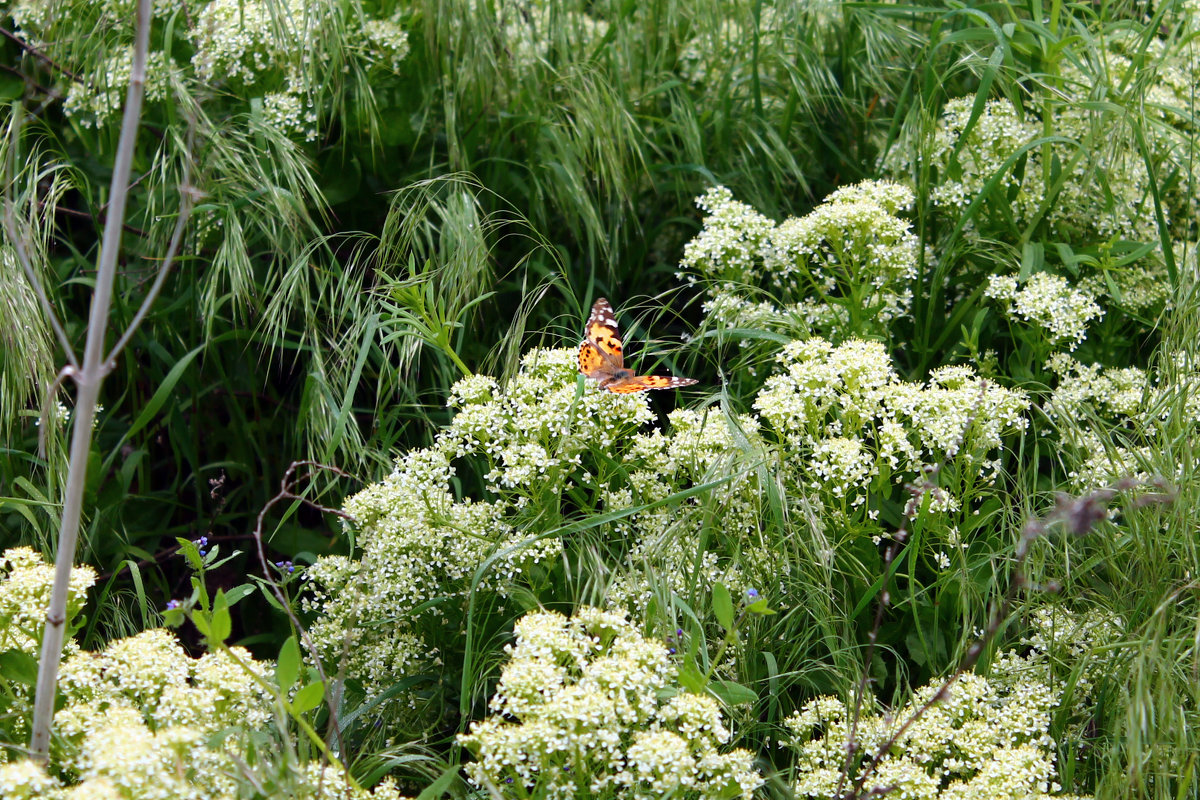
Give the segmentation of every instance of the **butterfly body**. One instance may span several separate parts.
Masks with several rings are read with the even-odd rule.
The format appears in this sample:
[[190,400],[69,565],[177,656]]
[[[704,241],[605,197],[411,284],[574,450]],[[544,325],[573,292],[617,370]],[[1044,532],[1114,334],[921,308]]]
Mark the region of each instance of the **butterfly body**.
[[585,329],[585,339],[580,343],[579,360],[579,370],[587,377],[597,381],[601,387],[615,393],[631,393],[654,389],[674,388],[695,384],[695,379],[666,376],[639,375],[624,366],[623,353],[623,343],[612,307],[605,298],[600,298],[595,302]]

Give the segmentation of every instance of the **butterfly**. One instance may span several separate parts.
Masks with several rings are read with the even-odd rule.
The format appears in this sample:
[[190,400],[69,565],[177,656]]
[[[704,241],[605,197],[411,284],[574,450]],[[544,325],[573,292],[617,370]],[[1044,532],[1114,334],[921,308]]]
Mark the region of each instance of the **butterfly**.
[[632,393],[653,389],[664,389],[681,387],[697,383],[696,379],[651,375],[638,375],[624,367],[623,344],[612,306],[605,298],[599,298],[593,306],[585,330],[585,339],[580,343],[579,358],[579,371],[587,377],[597,381],[601,387],[618,394]]

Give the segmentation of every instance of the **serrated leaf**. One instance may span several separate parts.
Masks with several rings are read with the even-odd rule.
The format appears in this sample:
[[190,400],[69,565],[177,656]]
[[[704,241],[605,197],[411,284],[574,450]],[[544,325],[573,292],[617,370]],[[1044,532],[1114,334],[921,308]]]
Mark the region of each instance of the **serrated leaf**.
[[297,692],[291,703],[292,711],[297,714],[302,714],[315,708],[322,702],[324,695],[324,681],[316,681],[305,686]]
[[727,588],[719,582],[713,586],[713,610],[719,624],[727,631],[733,628],[734,614],[732,598]]

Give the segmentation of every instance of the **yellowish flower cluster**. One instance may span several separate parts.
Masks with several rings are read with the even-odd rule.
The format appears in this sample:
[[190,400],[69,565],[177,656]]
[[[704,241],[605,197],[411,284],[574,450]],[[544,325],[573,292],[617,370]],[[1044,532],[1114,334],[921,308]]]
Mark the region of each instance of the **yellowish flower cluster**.
[[[757,52],[772,52],[776,41],[786,37],[794,20],[787,18],[773,6],[765,5],[751,8],[730,4],[715,19],[720,21],[715,27],[700,22],[697,33],[680,48],[678,65],[681,75],[698,91],[716,91],[718,84],[723,92],[747,92],[758,78],[759,99],[766,110],[782,109],[786,103],[788,82],[774,80],[767,76],[763,63],[757,59]],[[819,5],[814,3],[796,7],[810,12]],[[835,14],[840,16],[840,9],[833,4],[828,4]]]
[[509,657],[490,707],[496,715],[475,724],[457,740],[476,757],[465,768],[472,784],[500,796],[516,795],[561,800],[597,794],[618,798],[750,798],[762,780],[754,769],[752,753],[739,749],[721,752],[730,735],[714,698],[682,691],[676,683],[676,669],[664,644],[644,638],[623,613],[583,608],[570,618],[555,612],[531,612],[516,623],[514,644],[505,647]]
[[[54,575],[54,565],[45,563],[40,554],[27,547],[7,549],[0,558],[0,652],[14,649],[38,657]],[[67,620],[73,619],[80,611],[86,600],[86,593],[96,580],[95,570],[87,565],[72,568],[68,588]],[[78,647],[69,639],[65,646],[70,653]]]
[[469,4],[472,9],[485,8],[489,14],[493,8],[502,32],[505,53],[518,70],[524,71],[543,63],[548,59],[553,43],[552,33],[564,33],[575,52],[583,52],[595,47],[608,32],[608,22],[602,18],[592,16],[578,9],[588,5],[582,2],[574,9],[569,4],[557,3],[552,0],[520,0],[501,4],[477,3],[473,0]]
[[1104,368],[1098,364],[1082,364],[1066,354],[1058,353],[1047,359],[1047,368],[1057,376],[1057,385],[1043,405],[1044,412],[1056,425],[1055,431],[1064,445],[1063,456],[1068,466],[1068,475],[1080,490],[1087,491],[1112,485],[1125,478],[1149,484],[1158,476],[1182,480],[1198,467],[1196,460],[1177,462],[1174,476],[1152,474],[1161,462],[1150,445],[1160,426],[1169,425],[1173,409],[1180,409],[1179,397],[1188,419],[1195,419],[1200,412],[1200,371],[1190,367],[1182,353],[1150,373],[1137,368]]
[[[231,800],[242,795],[247,747],[256,731],[263,731],[272,718],[273,701],[262,685],[272,679],[270,664],[256,661],[242,647],[191,658],[168,630],[154,629],[114,642],[101,652],[82,652],[72,640],[67,643],[68,656],[61,668],[50,772],[28,760],[0,764],[0,798],[10,799],[79,800]],[[0,650],[19,649],[34,655],[39,645],[54,569],[27,547],[4,552],[5,567],[0,573]],[[351,789],[338,767],[324,768],[314,762],[289,781],[292,796],[324,800],[400,800],[395,786],[387,782],[371,792]],[[96,575],[88,566],[72,570],[69,615],[77,614]],[[224,730],[218,744],[213,738]]]
[[[796,795],[809,798],[833,798],[853,784],[857,773],[842,781],[852,726],[860,756],[852,761],[854,769],[863,769],[878,756],[878,761],[863,781],[863,792],[922,800],[993,800],[997,798],[1049,799],[1061,790],[1056,780],[1054,740],[1049,735],[1050,720],[1059,702],[1058,693],[1039,680],[1025,680],[1003,683],[970,673],[960,676],[944,698],[935,703],[901,733],[901,727],[941,688],[940,680],[916,691],[911,702],[891,712],[865,707],[856,722],[852,720],[853,708],[832,697],[817,698],[784,722],[794,736],[790,744],[796,754]],[[897,741],[885,752],[880,752],[898,732]]]
[[[111,117],[118,117],[125,103],[132,67],[132,49],[128,48],[109,58],[101,69],[88,84],[76,82],[71,85],[63,106],[64,113],[77,119],[85,126],[97,126]],[[172,80],[176,79],[177,66],[164,52],[156,51],[148,54],[144,87],[145,101],[149,103],[160,101],[169,96]]]
[[[632,468],[625,483],[603,491],[604,507],[613,510],[666,500],[672,492],[716,478],[735,475],[734,479],[712,490],[712,497],[722,510],[722,529],[726,535],[744,542],[756,542],[761,517],[756,486],[749,470],[739,469],[737,458],[742,451],[733,438],[736,429],[749,450],[758,451],[757,421],[747,414],[736,419],[733,427],[720,413],[680,409],[669,414],[669,435],[656,431],[635,437],[630,444],[625,462]],[[616,606],[643,608],[656,596],[666,602],[669,593],[686,598],[690,587],[711,586],[718,582],[736,587],[747,582],[737,563],[711,548],[699,550],[697,522],[681,515],[677,504],[669,504],[639,512],[614,523],[613,531],[630,544],[625,566],[607,590],[608,602]],[[752,566],[771,554],[751,549],[742,553],[741,566]]]
[[1070,687],[1070,700],[1067,704],[1067,729],[1072,737],[1083,741],[1085,727],[1093,721],[1096,688],[1100,682],[1117,673],[1116,664],[1122,657],[1123,621],[1094,606],[1083,614],[1060,606],[1045,606],[1034,610],[1026,621],[1027,628],[1020,641],[1021,651],[1008,650],[998,653],[991,664],[989,677],[994,684],[1014,690],[1029,682]]
[[[960,97],[946,103],[935,137],[931,162],[941,174],[955,177],[941,181],[932,194],[934,202],[945,211],[958,215],[970,205],[998,175],[1001,183],[993,191],[1003,192],[1015,225],[1032,224],[1044,214],[1059,235],[1103,241],[1116,237],[1154,241],[1154,219],[1147,206],[1149,177],[1144,164],[1131,147],[1111,156],[1097,151],[1085,158],[1058,142],[1050,146],[1056,158],[1072,167],[1051,207],[1047,207],[1041,149],[1027,146],[1043,134],[1042,123],[1031,114],[1021,112],[1007,98],[988,101],[979,117],[973,119],[975,97]],[[1089,120],[1081,115],[1060,113],[1055,117],[1056,133],[1087,141]],[[1094,190],[1097,170],[1107,175],[1105,186],[1119,194],[1118,201],[1107,209],[1104,193]],[[898,172],[905,168],[907,154],[896,153],[888,166]],[[1021,153],[1027,159],[1023,171],[1014,168]],[[978,231],[978,225],[973,221],[967,230]]]
[[1103,317],[1104,312],[1089,293],[1076,287],[1060,276],[1042,272],[1032,276],[1020,287],[1016,276],[993,276],[989,280],[985,295],[999,302],[1010,319],[1028,324],[1038,330],[1050,346],[1066,345],[1072,351],[1086,339],[1088,324]]

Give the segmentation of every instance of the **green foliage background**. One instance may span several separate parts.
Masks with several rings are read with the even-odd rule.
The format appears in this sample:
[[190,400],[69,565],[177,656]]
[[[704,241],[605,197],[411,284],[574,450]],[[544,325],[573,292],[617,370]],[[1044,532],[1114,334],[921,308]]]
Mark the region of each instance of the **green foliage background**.
[[[326,507],[392,472],[395,455],[428,445],[453,416],[445,403],[453,383],[471,372],[509,379],[529,348],[574,346],[591,302],[603,295],[617,302],[630,342],[697,336],[662,360],[661,369],[701,379],[703,404],[731,417],[749,410],[780,340],[823,332],[809,324],[709,327],[703,294],[731,276],[690,282],[679,275],[685,244],[703,229],[695,199],[717,184],[772,221],[806,214],[837,188],[880,176],[910,185],[920,257],[911,310],[886,328],[833,331],[884,341],[902,379],[921,382],[938,366],[973,362],[986,377],[1044,400],[1056,381],[1045,362],[1056,348],[1007,319],[983,294],[989,275],[1050,273],[1107,287],[1113,306],[1074,355],[1082,363],[1151,369],[1156,387],[1139,419],[1041,417],[1004,452],[1004,476],[985,515],[982,564],[964,580],[926,573],[881,630],[895,663],[874,666],[881,691],[897,694],[954,666],[1011,576],[1004,561],[1025,519],[1043,512],[1079,465],[1064,428],[1074,425],[1138,455],[1128,472],[1167,478],[1178,498],[1169,508],[1133,507],[1089,538],[1054,538],[1030,556],[1032,583],[1062,586],[1061,602],[1083,614],[1098,608],[1126,623],[1112,678],[1097,688],[1086,753],[1060,753],[1063,776],[1096,796],[1195,797],[1199,696],[1195,577],[1200,571],[1193,443],[1197,425],[1186,376],[1197,355],[1196,45],[1200,14],[1193,3],[769,3],[756,0],[453,2],[446,0],[244,3],[225,8],[253,18],[258,61],[219,39],[236,15],[204,34],[204,3],[156,3],[151,84],[137,155],[112,329],[121,331],[137,308],[173,228],[185,160],[201,194],[180,264],[103,389],[79,559],[100,571],[80,643],[90,648],[158,624],[166,602],[187,592],[189,569],[175,542],[200,538],[243,553],[205,573],[209,587],[230,589],[257,572],[250,533],[290,462],[308,458],[346,470],[353,480],[318,471],[302,492]],[[132,41],[130,2],[18,2],[1,13],[4,189],[67,336],[81,343],[119,118],[95,98],[122,88],[116,60]],[[54,551],[66,425],[41,405],[63,359],[8,250],[0,256],[0,543]],[[768,642],[803,642],[773,665],[745,658],[734,677],[765,699],[737,718],[744,746],[763,749],[784,715],[817,692],[850,692],[857,683],[879,588],[880,553],[866,545],[852,556],[860,572],[826,576],[830,594],[815,609],[792,608],[746,632],[745,652],[769,651]],[[298,501],[276,510],[267,535],[272,559],[300,564],[352,551],[352,529]],[[233,639],[263,657],[275,657],[292,630],[260,592],[233,607]],[[1014,157],[990,165],[971,131],[989,123],[992,100],[1006,100],[1037,133]],[[494,676],[509,615],[495,612],[464,657],[484,688]],[[466,712],[413,740],[442,759],[452,733],[487,703],[482,690],[437,698]],[[1122,304],[1125,275],[1141,268],[1161,293],[1157,305]],[[585,599],[582,561],[549,579],[561,604]],[[937,142],[946,102],[966,96],[964,129],[949,149]],[[975,165],[979,182],[957,207],[938,193]],[[379,738],[356,739],[363,775],[386,763]],[[403,48],[370,38],[368,21],[385,21],[408,34]],[[764,519],[786,520],[794,511],[787,496],[763,496]],[[300,123],[289,127],[273,115],[279,96],[296,101]],[[903,489],[894,486],[882,526],[900,525]],[[601,510],[568,504],[554,511],[571,524]],[[740,285],[745,296],[782,302],[767,286]],[[219,51],[229,60],[205,73],[201,56]],[[651,400],[661,421],[674,399]],[[462,494],[483,483],[464,471]],[[1022,613],[1005,636],[1020,642]]]

